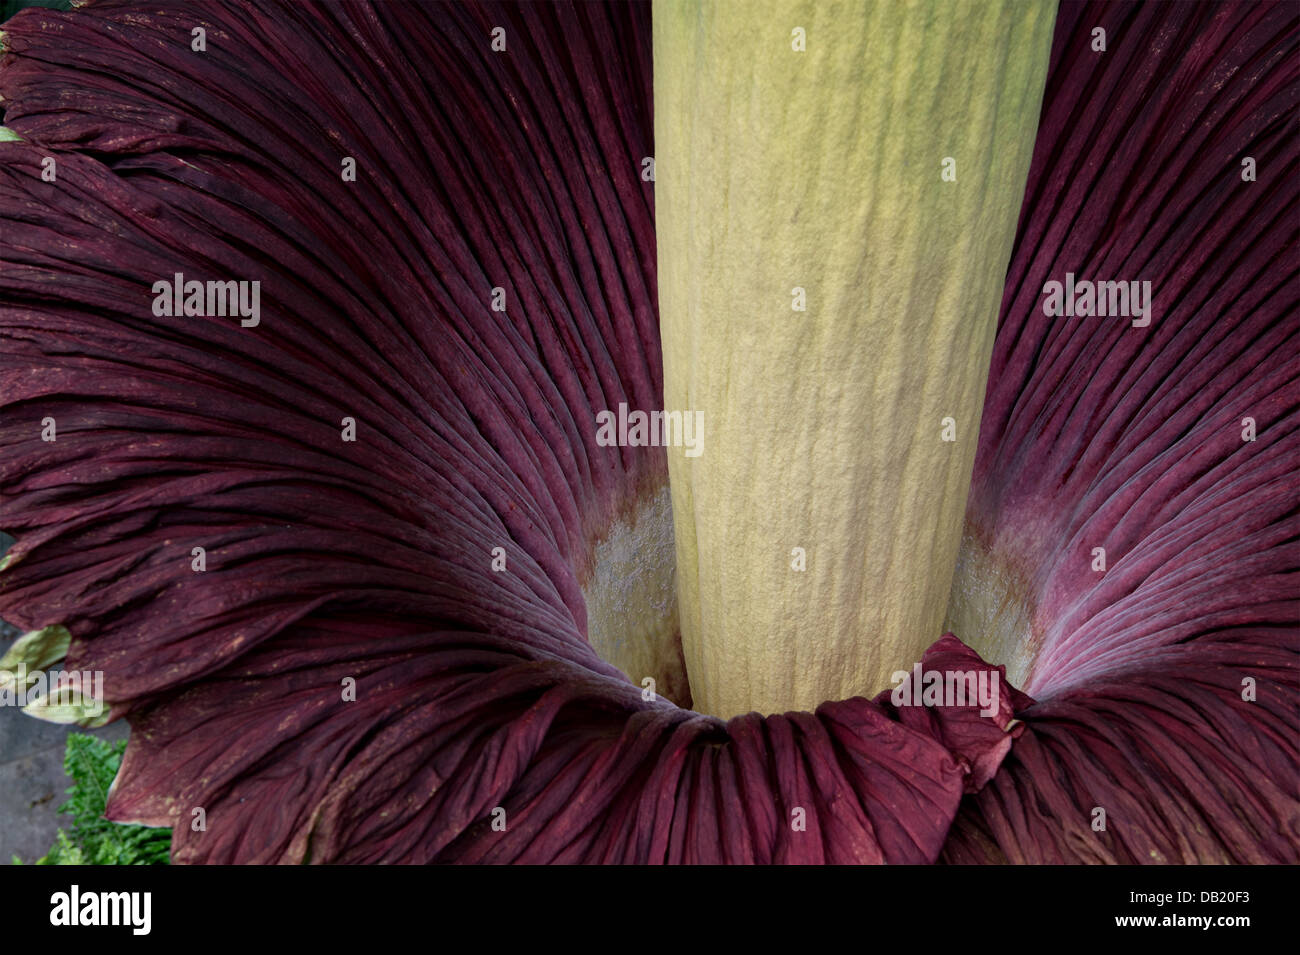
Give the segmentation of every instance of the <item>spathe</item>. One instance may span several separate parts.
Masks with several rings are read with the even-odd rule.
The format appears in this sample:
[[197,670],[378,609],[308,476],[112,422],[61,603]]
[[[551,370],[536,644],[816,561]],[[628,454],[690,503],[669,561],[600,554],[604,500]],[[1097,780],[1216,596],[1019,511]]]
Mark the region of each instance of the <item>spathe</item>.
[[[1300,95],[1296,74],[1297,17],[1285,3],[1238,6],[1199,4],[1100,5],[1064,3],[1059,15],[1045,105],[1004,300],[967,519],[967,542],[947,625],[988,657],[1009,662],[1010,678],[1040,701],[1016,714],[1028,727],[990,786],[966,804],[945,853],[952,861],[1295,862],[1300,841],[1300,751],[1295,730],[1297,659],[1297,462],[1300,456],[1296,229],[1300,148],[1291,126]],[[1044,280],[1066,273],[1153,279],[1157,316],[1147,329],[1107,319],[1049,319],[1039,307]],[[983,602],[973,584],[992,571],[1010,586]],[[1111,39],[1106,54],[1095,54],[1084,39],[1097,27]],[[1105,550],[1105,571],[1095,571],[1097,547]],[[1093,828],[1098,808],[1106,811],[1105,830]]]

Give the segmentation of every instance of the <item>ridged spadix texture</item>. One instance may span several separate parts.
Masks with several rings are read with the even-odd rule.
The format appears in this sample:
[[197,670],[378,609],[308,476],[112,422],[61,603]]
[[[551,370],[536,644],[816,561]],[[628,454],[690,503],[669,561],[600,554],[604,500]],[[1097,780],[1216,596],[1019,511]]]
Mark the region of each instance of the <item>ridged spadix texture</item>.
[[[105,671],[105,694],[133,731],[108,809],[111,818],[174,826],[175,862],[611,861],[615,862],[934,861],[963,795],[986,783],[1014,737],[1009,692],[987,719],[974,708],[901,707],[862,698],[826,703],[813,712],[721,722],[653,697],[591,651],[583,586],[605,530],[664,489],[663,451],[597,443],[596,411],[661,406],[651,183],[639,178],[651,147],[649,9],[645,6],[94,2],[67,15],[28,10],[6,23],[0,92],[16,141],[0,143],[0,495],[17,545],[0,579],[0,616],[45,634],[18,647],[24,659]],[[153,315],[151,284],[179,272],[193,278],[261,281],[261,321]],[[949,637],[928,651],[928,669],[992,669]],[[356,442],[341,441],[342,418],[356,419]],[[356,182],[340,178],[343,157],[356,159]],[[206,29],[206,52],[191,49],[193,28]],[[57,160],[57,180],[42,180],[45,157]],[[57,441],[41,440],[45,417],[56,422]],[[206,548],[206,569],[194,571],[193,547]],[[505,312],[491,310],[495,287],[505,290]]]
[[892,671],[909,668],[941,630],[958,548],[996,318],[1034,139],[1056,10],[1048,3],[696,3],[657,1],[654,24],[659,274],[667,408],[702,413],[705,439],[698,455],[669,451],[683,644],[696,707],[720,715],[802,708],[888,686]]

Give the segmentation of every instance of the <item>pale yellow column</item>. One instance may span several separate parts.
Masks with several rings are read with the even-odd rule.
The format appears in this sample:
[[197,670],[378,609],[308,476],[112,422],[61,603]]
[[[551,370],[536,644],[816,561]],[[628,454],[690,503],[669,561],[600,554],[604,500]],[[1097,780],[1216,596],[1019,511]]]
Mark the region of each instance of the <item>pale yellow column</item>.
[[675,447],[669,457],[684,652],[696,709],[721,715],[814,708],[825,700],[877,693],[940,635],[960,536],[997,313],[1032,150],[1056,11],[1051,2],[792,2],[788,0],[656,1],[653,10],[659,299],[664,344],[666,408],[703,412],[703,452],[694,458]]

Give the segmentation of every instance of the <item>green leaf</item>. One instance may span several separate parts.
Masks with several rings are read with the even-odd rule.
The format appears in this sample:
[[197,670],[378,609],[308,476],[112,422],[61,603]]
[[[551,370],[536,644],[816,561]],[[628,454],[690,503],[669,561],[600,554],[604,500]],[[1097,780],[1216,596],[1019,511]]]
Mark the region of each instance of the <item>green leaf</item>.
[[69,831],[60,830],[50,851],[34,863],[40,865],[115,865],[168,864],[172,832],[168,829],[113,823],[103,816],[111,787],[126,747],[125,741],[109,743],[89,735],[74,733],[68,736],[63,767],[74,783],[67,791],[68,799],[57,811],[72,815],[74,821]]

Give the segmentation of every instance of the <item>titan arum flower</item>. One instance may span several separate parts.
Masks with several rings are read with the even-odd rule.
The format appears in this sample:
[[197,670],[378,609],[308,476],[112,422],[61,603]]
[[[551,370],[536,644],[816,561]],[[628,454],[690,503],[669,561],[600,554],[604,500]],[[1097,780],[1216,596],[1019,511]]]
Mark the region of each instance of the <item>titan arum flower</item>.
[[[0,63],[0,287],[3,527],[18,539],[0,575],[0,615],[29,630],[1,663],[103,671],[109,718],[131,721],[131,743],[109,802],[111,818],[174,827],[173,858],[186,862],[664,861],[669,862],[1297,861],[1300,856],[1296,715],[1300,319],[1296,319],[1297,13],[1285,4],[735,3],[629,5],[207,4],[97,0],[71,12],[23,11],[4,25]],[[918,669],[1004,688],[992,704],[899,697]],[[185,307],[185,283],[257,283],[257,312]],[[653,440],[634,415],[699,422],[696,446]],[[52,718],[94,720],[43,700],[30,708]]]

